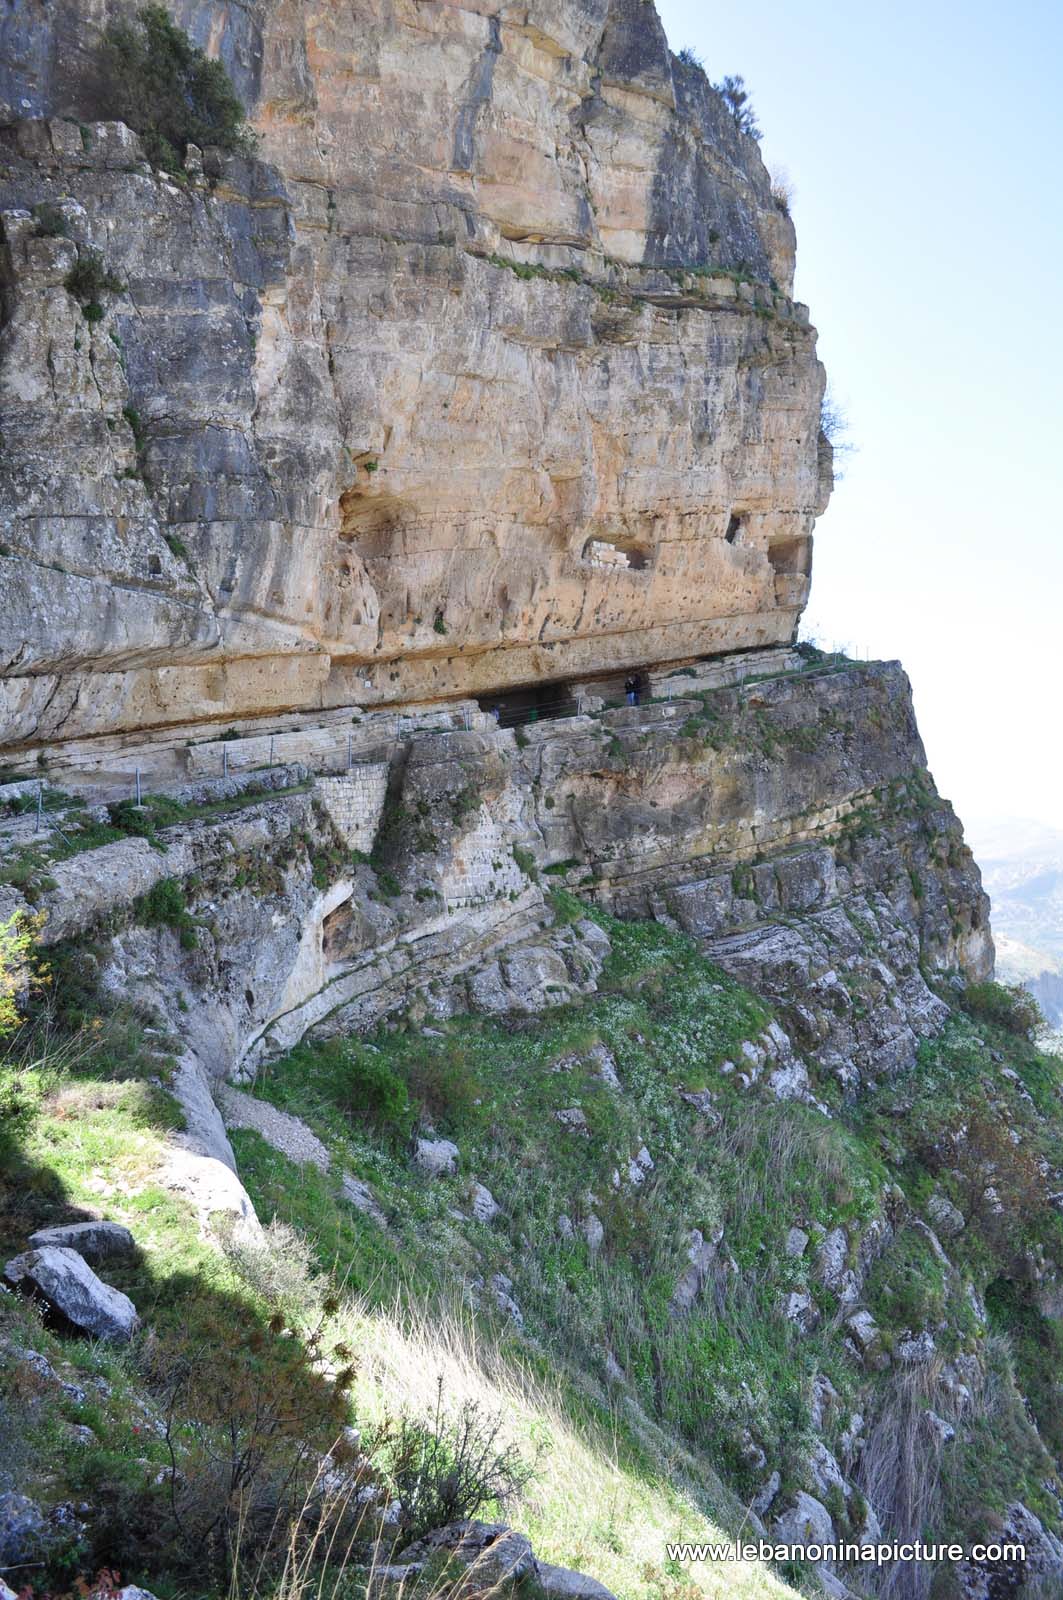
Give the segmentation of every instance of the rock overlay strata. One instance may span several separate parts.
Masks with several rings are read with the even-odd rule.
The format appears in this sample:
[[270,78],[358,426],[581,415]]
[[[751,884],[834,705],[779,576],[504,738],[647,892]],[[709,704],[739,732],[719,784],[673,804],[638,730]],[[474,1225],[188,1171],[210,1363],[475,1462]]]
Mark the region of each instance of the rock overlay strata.
[[[347,5],[340,14],[277,1],[244,8],[191,0],[175,16],[229,66],[259,134],[258,159],[196,157],[178,180],[150,169],[137,138],[93,100],[92,52],[115,5],[67,3],[6,18],[0,147],[2,326],[0,333],[0,549],[7,602],[0,695],[0,741],[14,746],[220,717],[466,694],[789,640],[807,595],[812,526],[830,491],[830,451],[819,429],[823,376],[806,310],[791,300],[794,237],[751,136],[741,133],[702,71],[671,55],[652,5],[613,0],[525,9],[504,4]],[[64,280],[91,249],[121,286],[101,295],[102,319],[89,321]],[[66,237],[43,236],[35,206],[58,206]]]

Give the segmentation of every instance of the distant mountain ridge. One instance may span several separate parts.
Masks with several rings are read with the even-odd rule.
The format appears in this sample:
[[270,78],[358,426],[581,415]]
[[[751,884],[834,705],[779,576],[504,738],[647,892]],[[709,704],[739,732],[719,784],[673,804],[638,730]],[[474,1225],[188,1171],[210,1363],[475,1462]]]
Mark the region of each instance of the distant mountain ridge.
[[1005,981],[1022,983],[1037,998],[1053,1028],[1063,1028],[1063,830],[1028,820],[1007,819],[974,825],[967,831],[992,901],[992,914],[997,943],[997,973]]

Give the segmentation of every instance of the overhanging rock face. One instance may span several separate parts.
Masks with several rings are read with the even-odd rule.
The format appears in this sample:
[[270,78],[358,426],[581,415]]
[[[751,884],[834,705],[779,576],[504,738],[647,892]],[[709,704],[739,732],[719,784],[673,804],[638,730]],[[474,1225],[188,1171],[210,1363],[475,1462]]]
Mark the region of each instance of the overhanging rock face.
[[[173,9],[190,33],[226,59],[260,133],[259,160],[212,158],[180,184],[150,170],[134,137],[92,100],[90,63],[101,22],[123,8],[68,0],[15,21],[3,96],[22,120],[0,130],[3,306],[0,340],[0,553],[7,613],[0,648],[0,742],[13,746],[238,715],[463,694],[788,641],[807,596],[811,529],[830,489],[829,451],[818,435],[823,376],[805,309],[792,303],[793,225],[774,200],[755,140],[739,132],[702,73],[671,56],[653,6],[628,0],[558,0],[529,12],[507,4],[308,7],[303,0],[267,0],[248,8],[186,0]],[[102,319],[88,320],[64,283],[77,259],[93,248],[124,287],[101,294]],[[48,236],[33,211],[44,200],[61,207],[66,237]]]

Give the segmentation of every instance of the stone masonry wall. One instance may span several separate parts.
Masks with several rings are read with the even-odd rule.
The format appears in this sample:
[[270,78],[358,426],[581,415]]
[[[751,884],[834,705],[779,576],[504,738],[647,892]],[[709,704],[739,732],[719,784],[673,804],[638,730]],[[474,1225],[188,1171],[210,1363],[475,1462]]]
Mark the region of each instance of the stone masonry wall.
[[383,811],[388,783],[389,765],[382,763],[356,765],[345,775],[318,778],[317,789],[326,811],[343,840],[352,849],[367,855],[372,849]]

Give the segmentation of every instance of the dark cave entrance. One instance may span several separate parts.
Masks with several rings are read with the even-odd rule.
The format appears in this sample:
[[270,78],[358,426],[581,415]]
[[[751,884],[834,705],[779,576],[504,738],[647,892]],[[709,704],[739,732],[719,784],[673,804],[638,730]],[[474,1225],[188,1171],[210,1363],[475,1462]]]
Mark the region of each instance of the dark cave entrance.
[[500,727],[512,727],[534,722],[576,715],[577,704],[570,685],[565,682],[553,682],[516,687],[478,698],[479,709],[493,716]]

